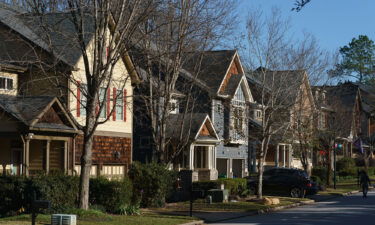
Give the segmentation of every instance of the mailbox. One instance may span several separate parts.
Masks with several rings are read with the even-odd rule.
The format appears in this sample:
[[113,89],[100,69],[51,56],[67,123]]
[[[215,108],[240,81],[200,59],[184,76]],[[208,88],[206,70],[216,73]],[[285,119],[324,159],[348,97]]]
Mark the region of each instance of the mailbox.
[[32,211],[39,211],[41,209],[49,209],[51,204],[50,205],[50,201],[44,200],[34,200],[32,204]]

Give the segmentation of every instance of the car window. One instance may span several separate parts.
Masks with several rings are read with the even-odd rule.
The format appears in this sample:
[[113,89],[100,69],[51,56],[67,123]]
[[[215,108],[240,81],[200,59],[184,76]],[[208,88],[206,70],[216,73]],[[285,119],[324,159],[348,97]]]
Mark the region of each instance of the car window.
[[265,171],[263,175],[266,176],[272,176],[276,174],[276,170],[274,169],[269,170]]

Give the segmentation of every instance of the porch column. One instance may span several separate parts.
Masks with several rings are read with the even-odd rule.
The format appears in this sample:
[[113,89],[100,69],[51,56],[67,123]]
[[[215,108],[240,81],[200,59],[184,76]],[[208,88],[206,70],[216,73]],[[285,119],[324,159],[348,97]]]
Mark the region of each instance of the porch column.
[[64,141],[64,172],[66,173],[68,169],[68,141]]
[[25,139],[25,143],[23,159],[24,170],[24,174],[27,176],[29,176],[29,160],[30,144],[30,139]]
[[228,166],[229,169],[228,178],[233,178],[233,172],[232,168],[233,162],[231,158],[228,159],[229,168]]
[[208,147],[207,148],[207,152],[208,150],[207,154],[208,158],[207,156],[208,160],[208,166],[207,164],[209,170],[210,169],[212,168],[212,163],[213,165],[212,160],[212,155],[213,157],[212,151],[212,147],[210,146]]
[[216,147],[214,147],[216,146],[212,147],[213,157],[213,168],[216,169],[217,168],[216,163],[217,163],[216,160]]
[[282,157],[283,165],[284,169],[286,166],[286,145],[285,144],[281,146],[283,146],[282,155],[283,153]]
[[279,167],[279,144],[277,144],[277,146],[275,154],[275,167]]
[[45,157],[46,161],[45,167],[46,173],[47,174],[49,173],[50,165],[50,145],[51,141],[49,140],[47,140],[46,143],[46,150],[45,155],[46,153]]
[[289,155],[288,153],[289,158],[288,163],[288,167],[290,168],[292,163],[293,153],[292,145],[290,143],[288,146],[288,151]]
[[190,170],[194,170],[194,145],[191,145],[189,151],[189,168]]

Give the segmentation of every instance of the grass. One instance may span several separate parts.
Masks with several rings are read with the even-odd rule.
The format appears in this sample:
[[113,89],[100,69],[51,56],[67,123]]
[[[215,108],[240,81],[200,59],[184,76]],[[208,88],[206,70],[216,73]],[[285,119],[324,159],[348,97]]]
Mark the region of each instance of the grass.
[[[328,187],[327,187],[325,191],[320,191],[319,194],[324,195],[341,195],[352,191],[356,191],[360,189],[357,182],[358,182],[357,178],[355,177],[348,179],[341,179],[337,182],[336,189],[333,188],[333,185],[331,185]],[[375,178],[375,176],[370,176],[370,179],[373,181]]]
[[[139,216],[132,216],[110,215],[103,213],[102,217],[98,215],[94,216],[85,215],[85,217],[78,217],[78,225],[93,225],[91,224],[100,225],[121,225],[125,224],[130,225],[173,225],[190,222],[196,220],[196,218],[181,216],[161,215],[153,213],[144,213]],[[29,225],[31,221],[31,217],[28,213],[23,215],[15,216],[14,217],[0,218],[0,225]],[[43,225],[50,224],[50,215],[44,215],[42,214],[37,216],[37,225]]]
[[[227,211],[244,212],[248,212],[267,209],[272,207],[288,205],[299,202],[306,199],[291,198],[283,197],[278,197],[280,200],[280,204],[276,205],[267,206],[259,202],[253,201],[248,201],[250,202],[244,201],[234,202],[220,203],[216,203],[208,204],[203,201],[205,200],[198,200],[194,201],[193,208],[194,211],[203,211],[207,212],[212,211]],[[182,203],[177,203],[167,207],[168,208],[162,209],[165,211],[188,211],[190,206],[188,202],[180,202]]]

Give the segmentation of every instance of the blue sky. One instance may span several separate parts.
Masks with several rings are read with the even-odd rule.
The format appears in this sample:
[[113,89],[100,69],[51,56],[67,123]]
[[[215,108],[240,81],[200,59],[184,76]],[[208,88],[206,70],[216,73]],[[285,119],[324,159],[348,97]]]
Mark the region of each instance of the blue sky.
[[[290,19],[292,27],[290,32],[296,39],[301,38],[304,31],[313,34],[318,40],[321,47],[330,51],[334,51],[349,43],[353,37],[357,37],[362,34],[369,36],[371,40],[375,40],[375,0],[313,0],[300,12],[291,11],[294,5],[294,0],[239,0],[238,12],[241,22],[245,21],[249,8],[253,7],[262,9],[264,13],[269,13],[273,6],[279,7],[285,17]],[[245,29],[243,24],[242,29]]]

